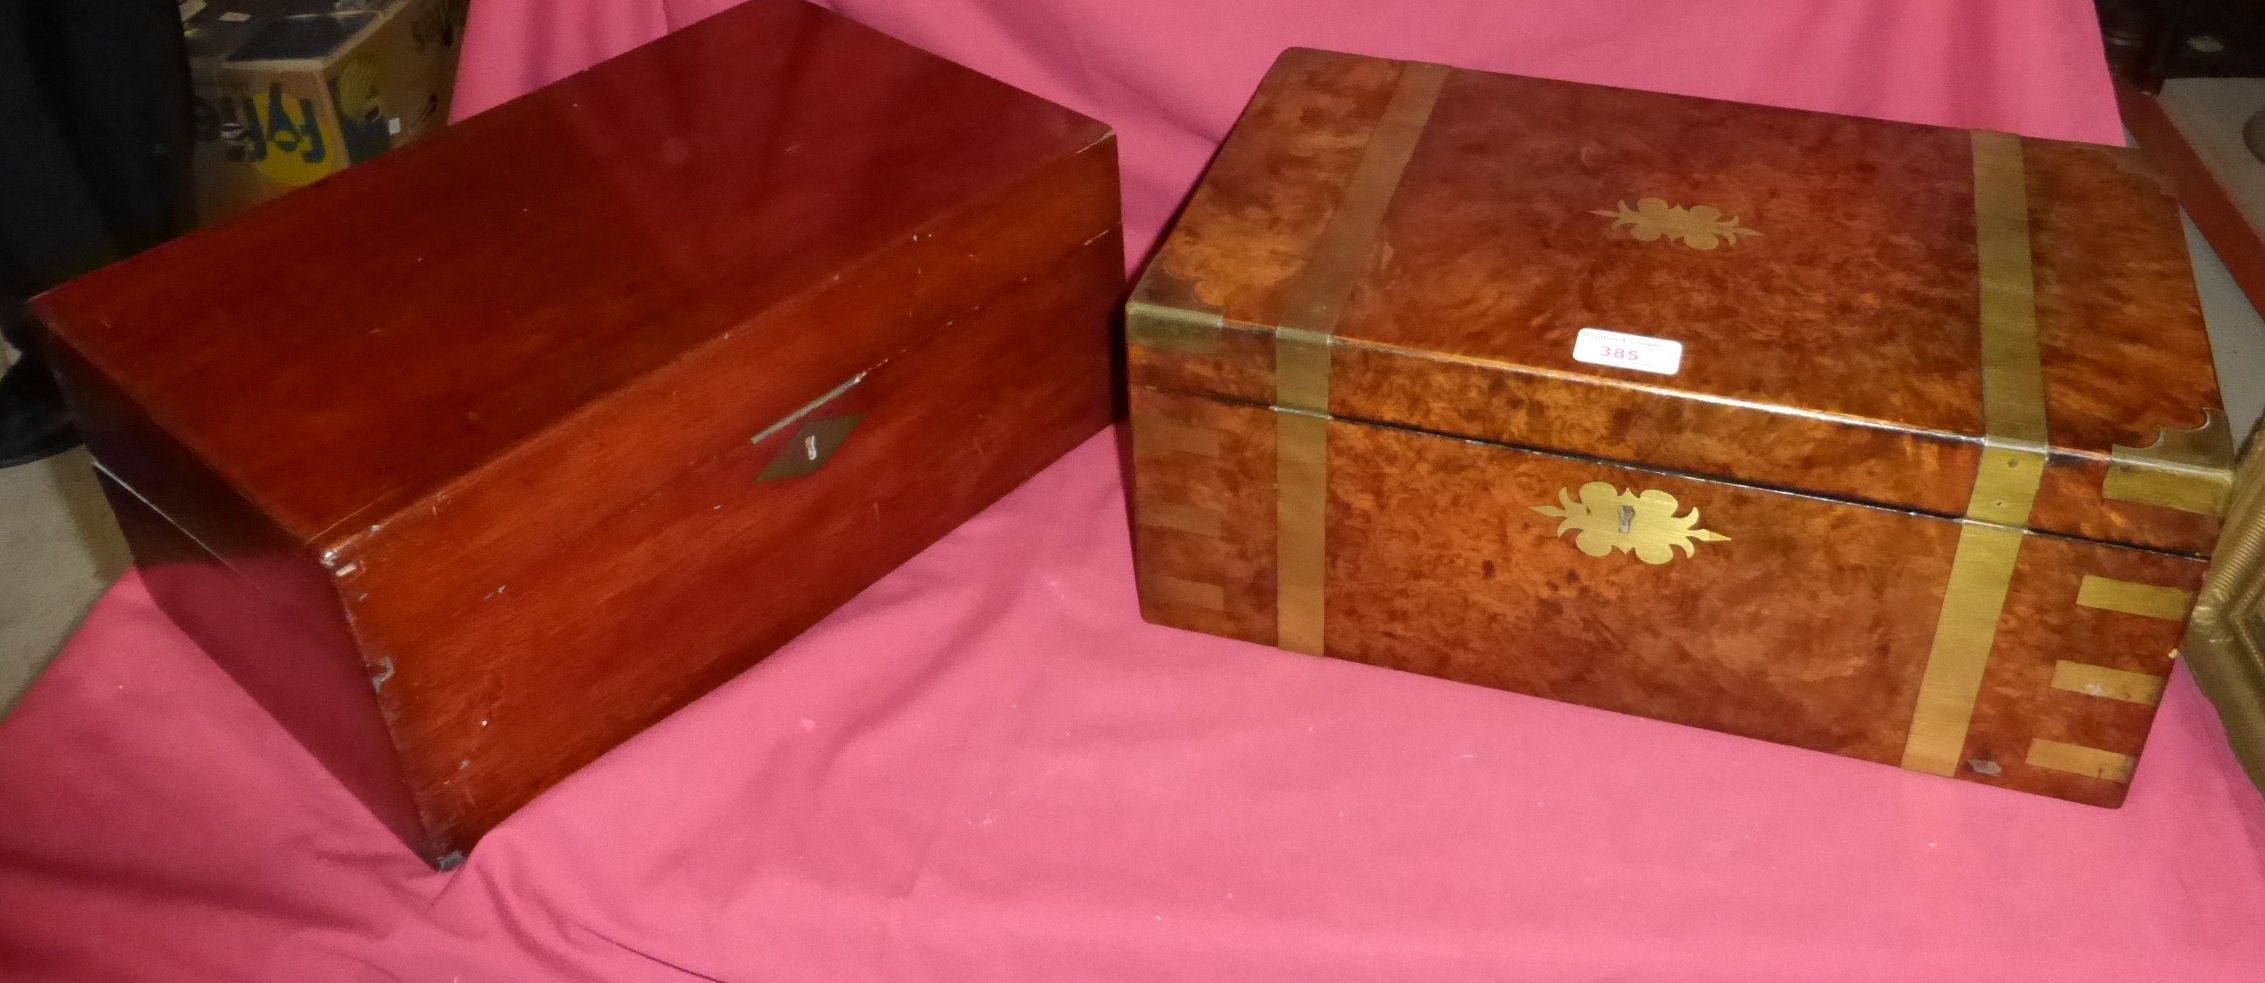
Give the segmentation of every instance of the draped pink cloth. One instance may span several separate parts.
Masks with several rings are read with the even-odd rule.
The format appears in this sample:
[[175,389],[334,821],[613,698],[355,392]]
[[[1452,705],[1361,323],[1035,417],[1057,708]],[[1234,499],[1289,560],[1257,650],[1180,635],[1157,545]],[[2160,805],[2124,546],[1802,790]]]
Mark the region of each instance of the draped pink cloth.
[[[732,980],[1539,980],[1562,981],[2253,980],[2265,978],[2265,807],[2234,764],[2207,704],[2183,673],[2174,678],[2126,807],[2100,810],[1740,739],[1149,626],[1136,615],[1120,475],[1107,437],[1096,439],[905,566],[775,657],[604,758],[506,822],[449,875],[424,869],[155,610],[137,579],[122,581],[0,731],[0,980],[647,981]],[[1408,0],[876,0],[844,3],[850,16],[1115,124],[1122,133],[1129,243],[1141,256],[1276,51],[1291,44],[1330,47],[1545,76],[2071,139],[2120,140],[2090,7],[2084,0]],[[457,112],[475,112],[721,8],[722,0],[480,0],[473,7]]]

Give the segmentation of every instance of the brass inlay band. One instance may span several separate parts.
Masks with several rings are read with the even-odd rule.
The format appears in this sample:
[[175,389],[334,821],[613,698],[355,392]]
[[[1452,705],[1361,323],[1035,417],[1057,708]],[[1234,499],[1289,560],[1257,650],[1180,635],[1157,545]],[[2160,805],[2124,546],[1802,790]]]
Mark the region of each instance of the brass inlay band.
[[2188,430],[2160,428],[2154,442],[2142,448],[2115,444],[2111,449],[2110,466],[2101,492],[2105,499],[2155,505],[2211,516],[2223,515],[2233,486],[2233,442],[2225,415],[2215,409],[2208,409],[2201,426]]
[[1330,337],[1327,333],[1283,327],[1275,335],[1275,353],[1277,380],[1276,406],[1326,415],[1328,411],[1331,364]]
[[2057,662],[2051,684],[2053,688],[2091,696],[2152,706],[2158,704],[2167,681],[2165,677],[2084,663],[2062,660]]
[[1198,310],[1135,299],[1127,303],[1126,311],[1126,341],[1130,346],[1191,355],[1213,354],[1221,347],[1224,318],[1219,312]]
[[1212,611],[1223,611],[1225,607],[1224,590],[1218,585],[1153,574],[1139,578],[1139,585],[1144,595],[1154,602],[1194,607]]
[[1981,295],[1982,394],[1985,450],[1967,511],[1968,518],[2016,527],[2026,525],[2043,473],[2049,446],[2041,354],[2036,332],[2034,282],[2021,138],[2010,134],[1978,131],[1973,133],[1978,258]]
[[1218,457],[1221,452],[1219,432],[1185,424],[1160,415],[1150,413],[1133,415],[1131,419],[1133,442],[1137,454],[1182,453],[1206,457]]
[[1968,521],[1961,523],[1959,540],[1901,763],[1906,768],[1947,776],[1954,774],[1963,757],[1963,748],[2023,536],[2021,531]]
[[1991,444],[1987,437],[1966,516],[1982,521],[2017,527],[2025,527],[2041,482],[2046,456],[2042,453]]
[[1286,289],[1282,318],[1275,337],[1278,501],[1277,580],[1278,646],[1315,655],[1324,651],[1324,595],[1326,575],[1327,436],[1332,336],[1361,272],[1375,249],[1375,237],[1449,72],[1444,66],[1405,62],[1393,92],[1334,211],[1305,264]]
[[1197,535],[1216,538],[1224,533],[1225,515],[1215,509],[1156,500],[1142,499],[1135,502],[1133,511],[1140,525],[1185,532]]
[[1449,69],[1429,63],[1407,63],[1337,206],[1304,265],[1286,289],[1277,341],[1277,406],[1326,414],[1328,409],[1329,344],[1339,318],[1374,247],[1375,236],[1432,110]]
[[1324,593],[1326,573],[1327,438],[1328,418],[1277,409],[1278,542],[1277,646],[1291,651],[1319,655],[1324,652]]
[[2033,739],[2026,760],[2033,766],[2128,784],[2134,772],[2136,761],[2132,756],[2096,748],[2039,738]]
[[1902,760],[1903,767],[1948,776],[1958,769],[2032,506],[2042,479],[2049,444],[2040,349],[2036,334],[2034,283],[2025,174],[2020,137],[1976,130],[1972,135],[1980,310],[1984,450],[1957,545]]
[[2182,589],[2089,575],[2081,579],[2077,601],[2080,606],[2184,623],[2194,602],[2195,593]]

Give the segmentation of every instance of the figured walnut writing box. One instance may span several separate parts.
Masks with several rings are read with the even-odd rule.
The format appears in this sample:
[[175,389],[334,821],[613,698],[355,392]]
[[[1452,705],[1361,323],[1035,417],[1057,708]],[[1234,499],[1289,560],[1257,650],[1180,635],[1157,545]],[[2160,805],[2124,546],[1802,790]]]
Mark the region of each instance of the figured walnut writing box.
[[755,0],[249,214],[59,288],[35,306],[149,587],[174,618],[426,858],[445,862],[546,786],[751,664],[1108,422],[1113,410],[1111,324],[1123,283],[1114,138],[1104,126],[799,2]]
[[1136,539],[1143,610],[1154,621],[2102,805],[2122,801],[2220,520],[2230,443],[2174,204],[2154,175],[2123,149],[1817,114],[1294,49],[1268,75],[1133,296],[1128,313]]

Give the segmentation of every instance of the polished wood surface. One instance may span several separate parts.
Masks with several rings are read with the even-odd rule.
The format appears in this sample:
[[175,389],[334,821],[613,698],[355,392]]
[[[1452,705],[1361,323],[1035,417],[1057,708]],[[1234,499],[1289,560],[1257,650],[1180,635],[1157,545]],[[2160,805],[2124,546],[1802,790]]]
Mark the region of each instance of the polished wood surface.
[[[2111,455],[2223,412],[2174,202],[2159,177],[2123,148],[2019,139],[2043,415],[2050,442],[2025,533],[1968,532],[1988,422],[1975,139],[1965,131],[1453,70],[1428,100],[1433,69],[1350,55],[1292,49],[1270,71],[1134,293],[1128,332],[1135,543],[1144,616],[1157,622],[1369,663],[2101,805],[2121,803],[2219,520],[2214,516],[2104,497]],[[1719,535],[1662,564],[1585,553],[1544,513],[1591,483],[1671,495]],[[1575,335],[1589,326],[1682,342],[1680,370],[1659,375],[1574,360]],[[2088,585],[2154,597],[2159,617],[2081,603]],[[1373,231],[1351,216],[1376,172],[1394,182]],[[1355,253],[1341,304],[1308,281]],[[2010,544],[1992,582],[1967,542]],[[1714,213],[1655,215],[1655,236],[1628,212],[1671,205]],[[1297,446],[1324,409],[1326,438]],[[1956,569],[1984,588],[1951,594]],[[1320,551],[1326,568],[1311,576],[1299,560]]]
[[[156,591],[225,665],[245,642],[195,625],[219,604],[206,596],[231,583],[332,636],[302,657],[351,667],[366,705],[382,716],[416,820],[407,838],[437,863],[570,771],[759,659],[1111,419],[1111,312],[1123,280],[1114,138],[1106,127],[810,6],[756,0],[222,225],[66,285],[38,300],[97,458],[128,494],[213,555],[202,567],[162,554],[195,588]],[[823,423],[849,435],[814,474],[759,481],[779,459],[813,452]]]
[[[899,326],[878,319],[817,333],[759,314],[827,289],[830,277],[887,256],[917,271],[893,286],[905,301],[967,306],[981,279],[956,275],[969,260],[1001,264],[1021,242],[938,240],[973,203],[1011,192],[1057,160],[1108,138],[1107,128],[811,6],[759,0],[468,120],[471,132],[421,143],[414,158],[383,157],[232,222],[59,288],[40,303],[49,319],[170,426],[193,437],[235,482],[256,489],[281,524],[306,541],[336,546],[486,466],[510,448],[727,331],[770,348],[778,375],[828,380],[808,394],[790,382],[768,387],[758,415],[776,416],[903,346]],[[310,454],[335,463],[318,470],[300,465]]]
[[[1968,134],[1963,131],[1455,70],[1446,81],[1337,327],[1330,412],[1948,515],[1960,514],[1971,492],[1983,432],[1975,206]],[[2221,404],[2173,201],[2162,182],[2125,149],[2024,139],[2037,306],[2053,452],[2033,524],[2044,530],[2194,553],[2208,552],[2218,520],[2167,508],[2102,500],[2099,483],[2115,445],[2148,446],[2161,428],[2193,428]],[[1402,70],[1397,62],[1293,49],[1271,71],[1152,266],[1142,293],[1223,317],[1227,342],[1201,349],[1135,345],[1129,361],[1135,382],[1271,402],[1273,349],[1256,336],[1279,322],[1286,288],[1313,249]],[[1712,208],[1756,233],[1700,250],[1669,239],[1641,241],[1600,214],[1648,198]],[[1685,345],[1681,372],[1669,377],[1573,361],[1573,336],[1584,326],[1673,339]]]
[[[1004,292],[883,364],[813,418],[862,415],[848,440],[815,475],[780,481],[756,481],[776,456],[800,451],[794,428],[750,444],[751,419],[718,418],[678,470],[643,470],[628,435],[649,429],[663,408],[626,397],[603,408],[604,417],[532,449],[524,466],[454,503],[453,514],[365,551],[362,568],[338,580],[355,605],[367,652],[391,657],[397,674],[385,697],[414,787],[428,789],[427,821],[457,840],[476,835],[579,765],[747,667],[1104,426],[1110,418],[1109,311],[1122,285],[1122,246],[1113,233],[1028,271],[1031,286]],[[761,371],[761,352],[750,350],[744,363],[716,362],[654,376],[648,398],[691,407],[734,399]],[[1099,166],[1091,188],[1114,187],[1114,174]],[[556,509],[528,510],[527,501],[557,502]]]
[[242,687],[390,829],[423,856],[439,857],[445,852],[425,828],[409,790],[365,668],[340,609],[299,607],[263,592],[239,554],[232,563],[205,549],[115,480],[103,474],[100,485],[133,550],[139,574],[164,611]]
[[[1958,537],[1958,520],[1338,420],[1329,424],[1327,655],[1893,765],[1901,758]],[[2200,584],[2202,560],[2044,534],[2026,536],[1957,778],[2101,805],[2120,804],[2128,784],[2029,764],[2029,743],[2040,738],[2137,757],[2156,707],[2053,687],[2055,666],[2064,660],[2158,677],[2168,674],[2181,623],[2076,604],[2085,575],[2191,590]],[[1145,616],[1152,621],[1268,644],[1275,642],[1275,515],[1271,475],[1275,409],[1138,386],[1132,392],[1135,539]],[[1533,511],[1592,481],[1670,494],[1728,541],[1704,542],[1662,566],[1622,553],[1590,557],[1548,516]]]

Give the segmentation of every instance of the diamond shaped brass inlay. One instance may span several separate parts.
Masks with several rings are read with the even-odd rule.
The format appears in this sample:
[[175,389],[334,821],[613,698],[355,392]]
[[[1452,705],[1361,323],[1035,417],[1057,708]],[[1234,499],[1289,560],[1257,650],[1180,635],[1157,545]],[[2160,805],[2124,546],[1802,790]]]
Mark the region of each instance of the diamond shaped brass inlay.
[[818,472],[845,442],[862,419],[862,414],[808,420],[793,433],[789,441],[756,478],[757,483],[802,477]]

